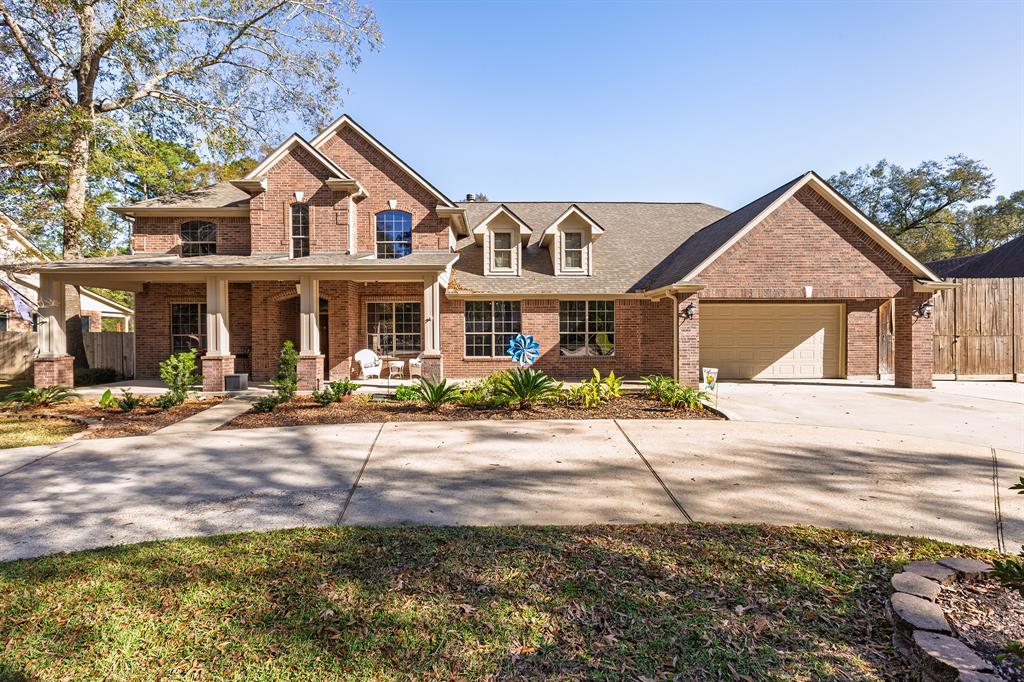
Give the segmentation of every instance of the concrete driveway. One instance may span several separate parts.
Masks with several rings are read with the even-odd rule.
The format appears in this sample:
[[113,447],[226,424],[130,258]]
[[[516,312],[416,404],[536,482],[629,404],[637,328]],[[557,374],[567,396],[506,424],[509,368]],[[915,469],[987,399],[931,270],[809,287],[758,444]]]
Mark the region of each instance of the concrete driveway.
[[890,382],[806,381],[756,382],[727,382],[719,384],[719,407],[734,420],[841,427],[915,436],[992,447],[1024,454],[1024,383],[957,381],[937,381],[933,390],[895,389]]
[[[832,427],[713,421],[592,421],[573,421],[369,424],[210,432],[186,438],[146,437],[82,441],[60,447],[0,452],[0,560],[160,538],[289,527],[340,524],[525,524],[732,521],[803,523],[924,535],[994,548],[998,541],[990,448]],[[1017,542],[1024,536],[1024,517],[1017,497],[1004,496],[1002,509],[1005,538]],[[1006,456],[1001,471],[1004,487],[1024,470],[1020,460]]]

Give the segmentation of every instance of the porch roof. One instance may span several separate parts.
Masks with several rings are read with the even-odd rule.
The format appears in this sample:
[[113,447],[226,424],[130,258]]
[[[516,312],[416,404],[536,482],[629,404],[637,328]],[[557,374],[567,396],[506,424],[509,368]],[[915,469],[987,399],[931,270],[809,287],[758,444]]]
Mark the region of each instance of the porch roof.
[[45,273],[58,278],[81,276],[104,275],[145,281],[153,277],[163,278],[168,275],[179,275],[190,279],[215,275],[246,275],[254,278],[279,279],[290,275],[364,275],[377,274],[381,276],[421,273],[442,272],[458,259],[458,254],[440,250],[416,251],[405,257],[390,259],[377,259],[371,255],[319,254],[296,258],[279,255],[214,255],[183,257],[173,254],[136,254],[53,261],[42,263],[26,263],[15,266],[18,271]]

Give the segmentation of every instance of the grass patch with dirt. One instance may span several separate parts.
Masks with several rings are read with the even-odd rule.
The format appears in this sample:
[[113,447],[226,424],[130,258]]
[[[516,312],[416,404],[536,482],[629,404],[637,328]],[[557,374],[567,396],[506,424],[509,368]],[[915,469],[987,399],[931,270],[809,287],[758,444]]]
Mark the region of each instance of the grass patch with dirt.
[[224,399],[217,397],[205,397],[198,399],[189,399],[183,404],[166,409],[161,409],[151,405],[144,405],[136,408],[129,412],[123,412],[116,408],[101,408],[96,400],[77,399],[51,406],[25,408],[18,413],[23,416],[41,415],[54,416],[67,415],[85,419],[92,423],[88,432],[83,435],[83,439],[124,437],[150,434],[161,428],[175,423],[220,403]]
[[150,543],[0,564],[0,676],[12,679],[94,679],[143,680],[165,678],[287,680],[468,679],[649,680],[674,679],[904,679],[907,674],[882,611],[890,575],[907,560],[953,554],[990,558],[992,553],[925,540],[822,529],[693,524],[689,525],[473,528],[342,528],[302,529]]
[[84,429],[84,425],[72,421],[55,419],[21,419],[0,417],[0,449],[51,444],[61,441]]

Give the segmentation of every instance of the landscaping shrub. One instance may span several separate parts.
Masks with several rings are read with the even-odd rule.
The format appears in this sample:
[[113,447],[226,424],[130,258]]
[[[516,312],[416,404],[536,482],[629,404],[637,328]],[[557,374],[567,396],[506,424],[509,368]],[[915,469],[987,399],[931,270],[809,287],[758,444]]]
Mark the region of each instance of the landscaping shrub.
[[588,409],[594,408],[621,396],[622,388],[622,382],[620,378],[616,377],[613,370],[603,379],[598,369],[594,368],[592,378],[568,389],[564,397],[565,401],[569,404],[582,406]]
[[162,404],[168,407],[183,403],[187,398],[188,392],[193,385],[199,380],[200,376],[196,369],[197,352],[195,348],[174,355],[160,363],[159,370],[160,378],[168,388],[168,393]]
[[345,396],[354,393],[358,386],[355,382],[346,379],[344,380],[330,382],[329,388],[334,395],[336,401]]
[[429,408],[436,409],[445,404],[457,401],[459,397],[460,393],[456,385],[448,384],[446,379],[441,379],[438,381],[434,381],[428,378],[421,377],[418,381],[417,385],[413,387],[418,399],[426,403]]
[[488,397],[485,381],[480,380],[462,382],[459,386],[459,392],[458,402],[465,407],[473,407],[486,402]]
[[[997,560],[993,562],[995,575],[1005,588],[1018,591],[1024,598],[1024,547],[1017,558],[1010,557],[1004,560]],[[1024,495],[1024,476],[1021,476],[1018,483],[1011,486],[1010,490],[1017,490],[1019,495]],[[1024,653],[1023,648],[1020,653]]]
[[18,410],[28,407],[47,407],[67,402],[78,397],[78,394],[63,386],[53,386],[42,388],[28,388],[9,394],[0,404],[12,405]]
[[395,400],[402,401],[414,401],[419,399],[419,395],[414,387],[405,385],[400,385],[396,387],[393,397]]
[[117,400],[112,393],[111,389],[106,389],[102,395],[98,403],[100,408],[107,409],[112,409],[117,406]]
[[184,397],[176,395],[173,391],[168,391],[151,400],[151,405],[160,409],[165,410],[181,404],[184,402]]
[[74,384],[77,386],[87,386],[99,384],[111,383],[119,380],[120,376],[115,370],[108,368],[76,368],[74,371]]
[[673,379],[662,375],[641,377],[647,386],[651,397],[673,408],[683,408],[693,411],[699,411],[705,409],[705,401],[711,399],[707,393],[696,388],[680,384]]
[[543,372],[530,368],[518,368],[506,372],[493,395],[507,398],[510,403],[516,403],[521,408],[542,401],[556,399],[562,394],[562,382],[557,382]]
[[663,401],[664,397],[669,394],[676,383],[672,378],[662,375],[654,375],[650,376],[643,376],[642,380],[647,387],[649,397],[659,401]]
[[321,390],[314,390],[311,395],[311,399],[318,404],[325,407],[337,401],[337,397],[329,386]]
[[135,394],[125,388],[121,390],[121,395],[115,399],[117,407],[123,412],[130,412],[141,405],[145,404],[145,399],[141,396]]
[[297,370],[299,355],[291,341],[287,339],[283,344],[278,360],[276,377],[272,383],[277,391],[278,402],[284,402],[294,398],[297,390]]
[[260,398],[255,401],[251,408],[253,412],[262,413],[268,413],[273,411],[280,403],[277,395],[268,395]]

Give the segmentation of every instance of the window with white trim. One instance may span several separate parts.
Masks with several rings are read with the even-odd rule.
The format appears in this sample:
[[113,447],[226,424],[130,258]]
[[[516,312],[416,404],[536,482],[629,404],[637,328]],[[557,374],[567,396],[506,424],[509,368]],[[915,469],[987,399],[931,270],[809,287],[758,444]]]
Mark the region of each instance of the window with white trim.
[[421,302],[368,302],[367,307],[366,323],[367,347],[382,355],[415,354],[422,351],[422,327]]
[[568,270],[583,270],[583,265],[584,236],[582,231],[567,231],[563,233],[563,269]]
[[295,258],[308,256],[310,253],[310,232],[309,209],[308,204],[302,203],[296,203],[291,205],[291,256]]
[[171,303],[171,354],[187,351],[194,348],[202,352],[206,349],[206,303]]
[[196,220],[182,223],[180,227],[181,251],[181,257],[189,257],[216,254],[216,226],[213,222]]
[[376,250],[377,258],[397,258],[409,255],[412,251],[412,217],[410,213],[398,210],[381,211],[376,216]]
[[519,301],[465,301],[465,353],[467,357],[497,357],[504,356],[510,339],[521,332],[521,305]]
[[498,271],[505,271],[512,270],[513,266],[513,257],[514,243],[512,231],[497,231],[492,234],[492,269]]
[[614,354],[615,343],[614,338],[614,301],[559,301],[559,330],[560,356],[609,356]]

